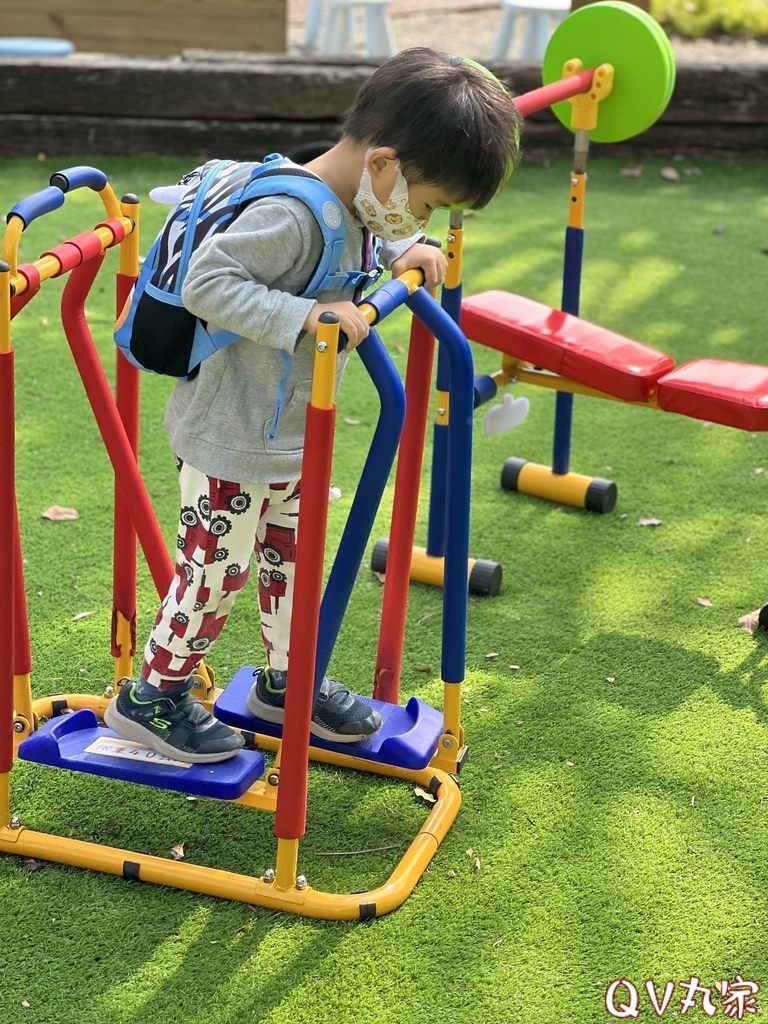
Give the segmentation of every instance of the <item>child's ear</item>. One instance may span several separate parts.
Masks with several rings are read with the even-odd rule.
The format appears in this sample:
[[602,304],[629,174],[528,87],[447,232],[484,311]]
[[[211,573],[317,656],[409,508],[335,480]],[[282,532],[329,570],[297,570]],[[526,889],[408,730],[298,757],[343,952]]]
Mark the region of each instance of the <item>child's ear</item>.
[[391,147],[378,147],[370,149],[366,154],[365,164],[370,176],[374,192],[378,199],[383,202],[389,198],[396,181],[398,165],[397,152]]

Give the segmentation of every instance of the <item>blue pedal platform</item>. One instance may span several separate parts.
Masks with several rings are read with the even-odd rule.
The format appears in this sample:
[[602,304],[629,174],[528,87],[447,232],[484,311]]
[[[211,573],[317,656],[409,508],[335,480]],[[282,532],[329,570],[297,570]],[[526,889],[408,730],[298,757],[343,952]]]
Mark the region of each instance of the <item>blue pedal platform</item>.
[[[372,736],[356,743],[331,742],[311,735],[310,740],[312,746],[371,761],[412,770],[421,770],[427,766],[436,752],[438,742],[443,732],[443,714],[413,696],[404,707],[364,697],[359,698],[378,710],[384,720],[381,728]],[[244,666],[236,674],[215,703],[215,716],[230,726],[274,737],[281,737],[282,726],[254,717],[247,708],[246,698],[259,670]]]
[[264,772],[264,757],[257,751],[241,750],[233,757],[221,762],[189,765],[169,759],[134,742],[123,740],[110,730],[99,726],[99,720],[92,710],[82,709],[49,720],[19,745],[19,757],[28,761],[210,798],[233,800],[243,795]]

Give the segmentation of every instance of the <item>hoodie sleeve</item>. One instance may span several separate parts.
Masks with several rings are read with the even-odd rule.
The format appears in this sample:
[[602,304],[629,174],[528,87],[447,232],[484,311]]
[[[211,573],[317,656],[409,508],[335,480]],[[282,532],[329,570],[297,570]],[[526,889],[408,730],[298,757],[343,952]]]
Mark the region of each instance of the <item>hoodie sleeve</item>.
[[213,328],[224,329],[272,348],[293,350],[314,301],[297,296],[309,280],[323,245],[321,233],[313,218],[300,219],[301,204],[297,207],[286,200],[269,198],[250,204],[226,230],[210,238],[193,254],[182,290],[182,299],[186,308]]

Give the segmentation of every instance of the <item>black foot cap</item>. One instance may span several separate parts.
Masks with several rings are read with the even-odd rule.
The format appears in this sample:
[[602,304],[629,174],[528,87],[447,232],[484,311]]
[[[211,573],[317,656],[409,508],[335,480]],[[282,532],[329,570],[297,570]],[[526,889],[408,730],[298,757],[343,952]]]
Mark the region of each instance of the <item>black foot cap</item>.
[[496,597],[500,592],[503,572],[501,564],[489,560],[477,559],[474,564],[470,573],[468,587],[469,593],[477,596]]

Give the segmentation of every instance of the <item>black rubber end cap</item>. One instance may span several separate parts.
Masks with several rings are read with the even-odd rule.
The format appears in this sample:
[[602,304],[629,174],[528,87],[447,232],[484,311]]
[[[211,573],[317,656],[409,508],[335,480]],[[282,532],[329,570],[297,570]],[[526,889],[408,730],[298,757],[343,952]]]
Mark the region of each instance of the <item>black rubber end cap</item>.
[[121,202],[130,205],[139,205],[139,199],[137,195],[132,193],[128,193],[121,197]]
[[610,513],[614,508],[617,498],[617,488],[614,482],[601,478],[594,478],[588,486],[585,497],[585,508],[590,511],[602,514]]
[[388,539],[379,539],[374,546],[371,559],[371,567],[372,571],[382,573],[386,571],[386,565],[388,549]]
[[470,594],[479,596],[492,597],[498,596],[500,592],[503,572],[501,564],[489,560],[477,559],[474,564],[470,573],[468,586]]
[[334,312],[327,311],[318,316],[318,322],[326,325],[333,324],[337,324],[340,322],[339,318]]
[[509,457],[504,464],[501,475],[501,485],[503,489],[510,491],[517,491],[517,483],[520,472],[528,460],[515,457]]
[[64,174],[57,172],[51,176],[49,184],[51,186],[59,188],[63,193],[67,193],[70,186],[69,179]]

